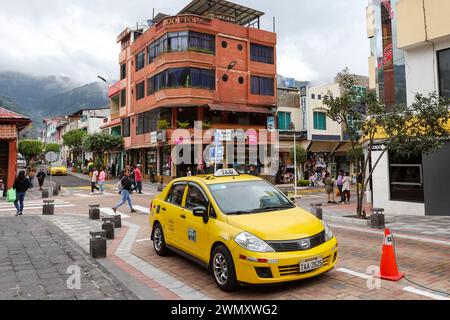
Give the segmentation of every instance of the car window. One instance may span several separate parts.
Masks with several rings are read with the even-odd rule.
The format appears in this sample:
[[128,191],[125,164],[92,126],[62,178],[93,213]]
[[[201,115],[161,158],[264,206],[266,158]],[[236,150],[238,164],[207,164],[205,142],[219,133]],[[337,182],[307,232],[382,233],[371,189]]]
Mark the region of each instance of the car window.
[[175,184],[169,193],[166,201],[169,203],[179,206],[181,206],[183,198],[184,192],[186,185],[187,184]]
[[185,207],[190,210],[192,210],[197,207],[203,207],[208,208],[208,204],[209,202],[202,192],[198,187],[191,185],[190,184],[187,195],[186,203]]

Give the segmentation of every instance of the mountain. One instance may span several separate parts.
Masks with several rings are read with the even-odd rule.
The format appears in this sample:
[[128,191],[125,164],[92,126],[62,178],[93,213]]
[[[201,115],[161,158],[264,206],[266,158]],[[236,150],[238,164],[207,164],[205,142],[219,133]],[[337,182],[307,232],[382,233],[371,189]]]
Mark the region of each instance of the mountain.
[[81,85],[75,82],[68,77],[54,76],[48,76],[42,77],[16,72],[0,72],[0,105],[29,117],[33,120],[33,130],[38,132],[42,127],[44,118],[70,114],[85,108],[101,108],[107,106],[109,102],[107,93],[108,89],[107,85],[102,83],[93,83]]

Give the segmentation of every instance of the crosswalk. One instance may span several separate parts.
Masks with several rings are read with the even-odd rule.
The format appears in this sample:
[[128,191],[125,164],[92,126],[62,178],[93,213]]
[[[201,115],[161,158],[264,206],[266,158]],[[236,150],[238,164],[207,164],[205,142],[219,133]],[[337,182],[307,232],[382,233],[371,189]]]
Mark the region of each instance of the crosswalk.
[[[92,194],[88,193],[85,193],[77,192],[72,194],[73,196],[81,198],[89,198],[108,197],[119,197],[121,196],[117,193],[113,193],[105,192],[103,194],[97,193]],[[145,196],[154,197],[158,194],[155,192],[143,192],[143,194],[141,194],[133,193],[132,197],[141,197]]]
[[[31,211],[41,210],[43,206],[43,200],[31,200],[29,201],[25,200],[24,203],[24,211],[27,210],[33,210]],[[2,202],[1,204],[0,202],[0,213],[3,213],[16,211],[16,209],[13,203]],[[75,207],[75,205],[74,205],[69,202],[58,199],[54,201],[54,207],[57,208],[68,208]]]
[[100,208],[100,211],[106,215],[110,216],[119,215],[123,218],[126,219],[126,218],[130,218],[130,216],[122,213],[118,211],[115,213],[112,208]]

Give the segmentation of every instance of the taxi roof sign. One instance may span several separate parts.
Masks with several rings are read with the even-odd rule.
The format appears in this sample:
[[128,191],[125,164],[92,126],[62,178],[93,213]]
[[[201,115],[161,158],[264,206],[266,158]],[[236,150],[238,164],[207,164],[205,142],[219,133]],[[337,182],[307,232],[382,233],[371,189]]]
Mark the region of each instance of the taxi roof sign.
[[235,176],[239,176],[239,174],[235,169],[231,168],[232,169],[220,169],[213,175],[216,177],[220,177]]

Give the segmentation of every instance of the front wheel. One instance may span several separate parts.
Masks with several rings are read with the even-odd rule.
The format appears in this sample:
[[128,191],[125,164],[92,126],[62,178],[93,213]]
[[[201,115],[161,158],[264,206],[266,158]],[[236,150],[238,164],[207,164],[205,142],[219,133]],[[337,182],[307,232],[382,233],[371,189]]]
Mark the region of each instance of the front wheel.
[[158,256],[167,256],[169,251],[169,250],[166,245],[163,231],[162,227],[159,223],[154,227],[153,238],[153,245],[154,249]]
[[226,292],[230,292],[235,291],[238,287],[238,283],[236,277],[235,266],[231,255],[227,248],[223,245],[219,245],[213,250],[212,256],[211,269],[216,283],[218,287],[222,290]]

